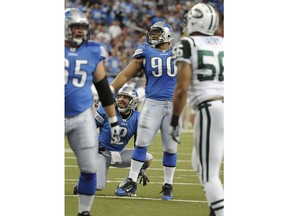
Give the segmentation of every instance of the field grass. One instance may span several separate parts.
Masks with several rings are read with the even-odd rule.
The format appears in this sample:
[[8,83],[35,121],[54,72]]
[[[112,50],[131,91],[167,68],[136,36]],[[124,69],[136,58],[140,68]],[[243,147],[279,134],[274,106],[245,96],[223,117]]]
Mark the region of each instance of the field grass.
[[[178,158],[173,185],[174,201],[161,201],[161,192],[163,181],[162,152],[161,139],[158,133],[148,151],[155,157],[147,172],[150,182],[146,187],[138,184],[137,197],[118,197],[114,195],[114,191],[117,186],[129,172],[129,168],[110,168],[109,170],[107,186],[105,190],[96,192],[94,203],[91,212],[92,216],[100,215],[103,216],[117,216],[121,215],[130,216],[134,215],[141,216],[165,216],[169,215],[178,216],[209,216],[209,209],[197,177],[191,166],[191,155],[193,144],[193,131],[189,130],[181,134],[181,143],[178,148]],[[78,208],[78,199],[76,195],[73,195],[73,188],[78,179],[79,172],[75,157],[66,140],[65,147],[65,216],[76,216]],[[222,165],[221,174],[221,179],[224,180],[224,172]],[[127,146],[132,148],[132,143]]]

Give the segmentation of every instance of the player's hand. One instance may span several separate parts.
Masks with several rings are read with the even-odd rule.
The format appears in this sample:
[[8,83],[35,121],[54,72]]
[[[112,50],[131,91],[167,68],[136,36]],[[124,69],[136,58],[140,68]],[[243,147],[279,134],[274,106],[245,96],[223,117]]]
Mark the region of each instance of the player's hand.
[[111,144],[116,144],[120,142],[120,126],[119,126],[117,117],[116,116],[114,117],[108,118],[110,124],[111,136]]
[[180,136],[179,118],[179,116],[173,115],[172,114],[172,118],[171,120],[169,132],[172,137],[173,140],[179,144],[180,144],[179,138]]
[[170,135],[171,135],[173,140],[179,144],[180,144],[179,138],[180,134],[180,129],[179,125],[175,126],[170,126]]
[[146,174],[146,173],[145,169],[141,169],[139,173],[138,178],[140,177],[139,183],[140,185],[143,181],[143,186],[146,186],[148,184],[149,180]]
[[111,144],[116,144],[120,142],[120,128],[118,124],[113,126],[111,125],[110,124],[111,130]]

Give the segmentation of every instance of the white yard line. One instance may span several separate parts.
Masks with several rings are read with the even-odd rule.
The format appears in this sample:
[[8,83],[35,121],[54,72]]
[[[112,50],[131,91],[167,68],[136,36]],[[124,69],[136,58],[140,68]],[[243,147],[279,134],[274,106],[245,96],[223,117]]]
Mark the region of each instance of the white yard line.
[[[139,200],[149,200],[158,201],[162,201],[162,199],[160,198],[155,198],[139,197],[127,197],[111,196],[105,196],[97,195],[96,193],[95,197],[96,199],[100,198],[111,199],[122,199]],[[174,200],[169,200],[169,202],[180,202],[197,203],[207,203],[207,201],[195,200],[186,200],[172,199]],[[65,197],[73,197],[77,198],[77,195],[65,195]]]
[[[179,172],[193,172],[193,173],[195,172],[191,169],[193,168],[189,169],[177,169],[176,167],[176,171]],[[153,168],[151,167],[150,169],[150,166],[148,170],[159,171],[163,171],[163,168]],[[65,165],[65,168],[78,168],[78,166],[76,165]],[[130,167],[124,168],[111,167],[113,166],[109,167],[109,169],[130,169]],[[220,171],[220,173],[224,173],[224,171]]]
[[[197,186],[201,184],[197,183],[179,183],[173,182],[173,185],[197,185]],[[66,183],[71,184],[69,183],[73,184],[76,184],[78,181],[78,179],[65,179]],[[118,179],[120,180],[111,181],[113,180],[107,180],[107,183],[118,183],[122,182],[123,179]],[[151,183],[148,184],[156,184],[163,185],[163,182],[155,182]]]

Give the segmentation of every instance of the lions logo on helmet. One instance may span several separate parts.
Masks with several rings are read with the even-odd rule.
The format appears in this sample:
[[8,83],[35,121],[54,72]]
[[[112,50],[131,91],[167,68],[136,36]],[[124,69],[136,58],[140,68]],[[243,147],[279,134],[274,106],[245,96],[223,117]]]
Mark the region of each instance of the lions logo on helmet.
[[214,35],[214,34],[218,27],[219,21],[218,15],[215,9],[211,5],[202,3],[198,3],[192,7],[184,17],[184,21],[182,26],[183,28],[183,33],[184,33],[188,36],[192,34],[194,32],[199,32],[208,35]]
[[[69,41],[77,45],[80,45],[85,41],[89,40],[89,22],[86,16],[83,12],[76,8],[69,8],[65,10],[65,40]],[[72,26],[75,25],[83,26],[84,30],[83,29],[84,34],[80,36],[74,35],[71,29],[71,25]]]
[[[119,112],[124,113],[128,111],[129,110],[135,109],[139,102],[138,95],[137,91],[132,87],[130,86],[125,86],[119,90],[116,96],[116,105]],[[120,97],[121,95],[126,96],[128,96],[130,99],[129,103],[125,106],[123,107],[121,103],[122,103],[122,99]]]
[[171,44],[173,39],[172,34],[173,34],[173,30],[171,26],[167,23],[162,21],[158,22],[157,22],[149,28],[149,30],[147,34],[147,43],[151,45],[155,46],[159,44],[167,42]]

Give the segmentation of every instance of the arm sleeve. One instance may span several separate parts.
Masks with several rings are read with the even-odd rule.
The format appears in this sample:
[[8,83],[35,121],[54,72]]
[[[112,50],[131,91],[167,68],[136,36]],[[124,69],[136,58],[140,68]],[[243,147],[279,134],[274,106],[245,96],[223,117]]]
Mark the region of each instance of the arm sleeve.
[[94,84],[99,96],[99,98],[103,107],[105,107],[114,104],[113,95],[110,89],[107,79],[106,75],[103,79],[98,82],[94,82]]

